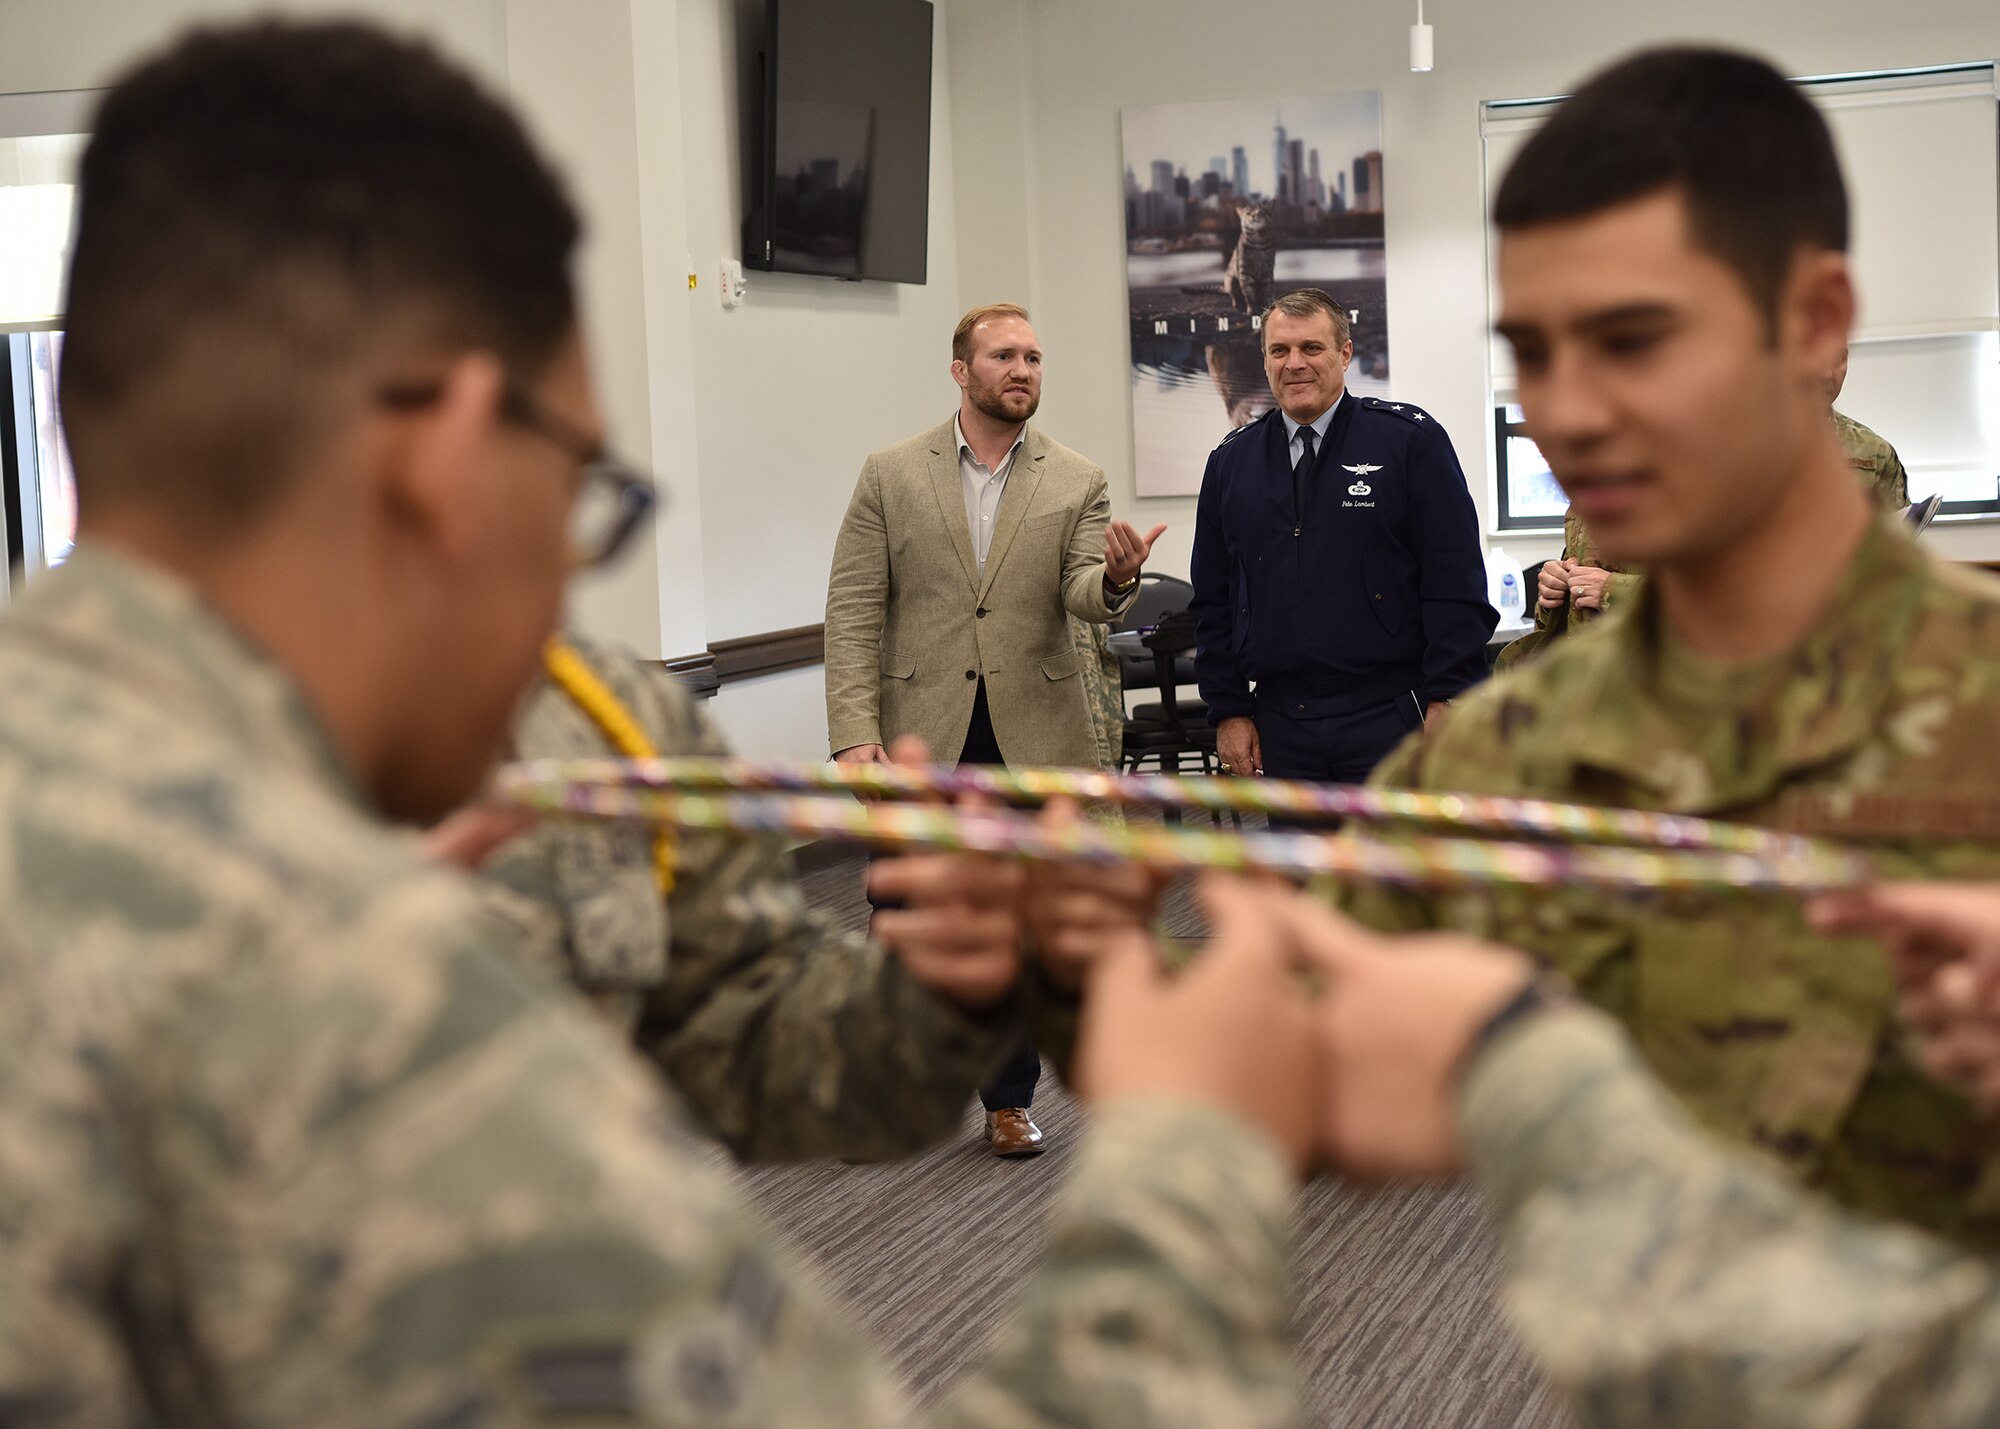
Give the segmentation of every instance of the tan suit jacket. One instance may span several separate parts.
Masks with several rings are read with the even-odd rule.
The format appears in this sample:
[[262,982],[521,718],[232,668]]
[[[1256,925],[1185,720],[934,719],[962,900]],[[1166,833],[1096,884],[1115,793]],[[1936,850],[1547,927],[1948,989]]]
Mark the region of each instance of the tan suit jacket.
[[1074,648],[1066,614],[1107,624],[1131,604],[1135,591],[1108,605],[1104,589],[1104,538],[1111,511],[1102,469],[1030,426],[1007,479],[982,580],[969,533],[953,423],[932,430],[868,457],[835,545],[825,621],[826,684],[830,750],[889,742],[906,732],[921,735],[939,761],[955,762],[971,720],[978,680],[984,678],[994,731],[1007,765],[1095,766],[1097,755],[1081,668],[1090,655]]

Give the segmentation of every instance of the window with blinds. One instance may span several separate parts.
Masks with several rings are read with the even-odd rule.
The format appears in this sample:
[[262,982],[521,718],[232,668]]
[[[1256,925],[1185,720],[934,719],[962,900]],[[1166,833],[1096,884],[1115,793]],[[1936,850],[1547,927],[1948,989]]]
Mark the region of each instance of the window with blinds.
[[76,508],[73,477],[55,398],[67,269],[74,214],[75,179],[98,91],[52,91],[0,96],[0,543],[6,554],[7,579],[0,582],[0,605],[12,584],[30,580],[63,560],[73,543]]
[[[1861,306],[1839,410],[1878,432],[1896,447],[1909,473],[1912,500],[1943,494],[1943,518],[2000,514],[2000,94],[1993,62],[1798,80],[1826,115],[1842,157],[1853,214],[1852,258]],[[1504,530],[1560,528],[1564,505],[1531,441],[1519,430],[1511,352],[1497,337],[1490,342],[1489,383],[1494,422],[1495,525]],[[1514,154],[1559,100],[1490,101],[1481,108],[1487,207]],[[1497,310],[1498,292],[1492,268],[1496,235],[1487,233],[1489,311]]]

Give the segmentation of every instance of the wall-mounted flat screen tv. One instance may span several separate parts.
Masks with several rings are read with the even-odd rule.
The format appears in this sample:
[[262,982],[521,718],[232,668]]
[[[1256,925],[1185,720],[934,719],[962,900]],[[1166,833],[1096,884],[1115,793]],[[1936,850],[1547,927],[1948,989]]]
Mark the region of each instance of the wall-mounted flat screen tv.
[[745,268],[922,284],[927,271],[933,10],[930,0],[767,0],[766,22],[755,80],[752,121],[748,125],[750,180],[743,238]]

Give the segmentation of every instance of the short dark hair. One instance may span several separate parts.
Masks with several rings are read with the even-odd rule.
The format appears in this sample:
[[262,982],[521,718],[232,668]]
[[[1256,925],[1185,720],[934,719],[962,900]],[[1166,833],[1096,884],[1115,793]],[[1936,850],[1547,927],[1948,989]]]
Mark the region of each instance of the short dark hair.
[[1325,313],[1333,324],[1336,345],[1344,346],[1351,338],[1350,314],[1326,290],[1309,286],[1292,290],[1280,296],[1266,308],[1259,324],[1267,324],[1272,314],[1281,313],[1297,318],[1308,318],[1317,313]]
[[1781,289],[1801,248],[1846,252],[1850,238],[1847,192],[1827,124],[1800,89],[1760,58],[1716,48],[1678,47],[1644,51],[1598,73],[1566,101],[1528,141],[1504,176],[1493,205],[1493,223],[1503,231],[1588,215],[1672,187],[1684,194],[1693,240],[1735,270],[1766,317],[1774,319]]
[[581,226],[561,182],[506,106],[425,45],[358,22],[263,21],[196,30],[124,75],[104,97],[81,166],[60,389],[84,514],[97,499],[158,494],[199,516],[249,515],[266,507],[327,427],[327,396],[377,351],[400,357],[489,349],[514,371],[529,376],[554,355],[577,321],[570,264]]

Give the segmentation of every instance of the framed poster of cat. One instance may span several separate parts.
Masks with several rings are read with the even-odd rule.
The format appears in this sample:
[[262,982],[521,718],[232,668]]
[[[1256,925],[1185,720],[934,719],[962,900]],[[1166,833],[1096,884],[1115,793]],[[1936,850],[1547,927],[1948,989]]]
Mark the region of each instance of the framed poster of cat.
[[1385,301],[1384,204],[1380,93],[1371,90],[1303,98],[1150,106],[1122,110],[1126,245],[1137,495],[1196,495],[1207,455],[1225,435],[1276,405],[1264,377],[1258,328],[1261,312],[1280,294],[1307,285],[1325,289],[1350,310],[1355,351],[1347,386],[1361,395],[1388,395],[1389,363]]

